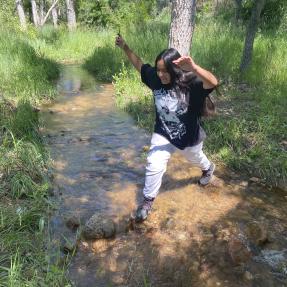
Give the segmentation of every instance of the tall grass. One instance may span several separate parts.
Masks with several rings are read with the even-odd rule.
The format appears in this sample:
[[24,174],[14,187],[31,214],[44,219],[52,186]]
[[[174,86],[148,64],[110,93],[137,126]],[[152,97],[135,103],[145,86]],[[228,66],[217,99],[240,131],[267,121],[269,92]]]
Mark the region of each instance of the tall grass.
[[51,187],[50,181],[47,175],[47,171],[49,167],[49,156],[43,145],[39,132],[39,120],[37,114],[28,102],[18,102],[18,105],[14,107],[9,102],[1,100],[0,105],[1,117],[0,126],[0,137],[1,141],[0,152],[0,246],[0,286],[68,286],[63,273],[64,271],[58,268],[51,271],[48,262],[46,251],[46,243],[48,215],[49,210],[53,205],[48,196],[48,191]]
[[25,39],[24,35],[14,33],[13,31],[5,30],[1,27],[0,32],[1,41],[0,44],[0,93],[6,97],[13,99],[17,101],[20,99],[26,99],[36,103],[53,98],[56,94],[55,88],[52,82],[54,80],[59,76],[59,66],[54,62],[42,57],[36,51]]
[[44,55],[50,59],[58,62],[71,63],[80,63],[93,54],[94,50],[98,47],[104,46],[106,41],[111,38],[114,32],[106,29],[101,29],[93,30],[88,28],[80,27],[74,32],[68,32],[66,28],[61,26],[57,29],[55,29],[51,26],[47,25],[40,30],[34,30],[34,32],[30,34],[29,41],[32,46],[42,55]]
[[59,74],[59,65],[43,56],[28,41],[31,37],[32,30],[26,34],[17,29],[15,25],[4,25],[0,19],[1,24],[0,31],[1,40],[0,45],[0,286],[68,286],[63,270],[55,265],[52,270],[49,265],[46,251],[48,212],[52,205],[48,197],[48,192],[51,187],[48,175],[50,160],[39,133],[39,121],[38,114],[32,106],[48,101],[55,97],[57,93],[54,83]]

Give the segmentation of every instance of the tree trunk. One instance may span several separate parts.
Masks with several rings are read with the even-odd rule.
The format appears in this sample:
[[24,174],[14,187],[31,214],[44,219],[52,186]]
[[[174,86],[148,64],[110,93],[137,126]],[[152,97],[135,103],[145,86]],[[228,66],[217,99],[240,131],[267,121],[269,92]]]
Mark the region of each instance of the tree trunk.
[[16,0],[16,7],[18,14],[20,22],[21,28],[25,30],[26,30],[27,27],[26,22],[25,14],[22,1],[20,0]]
[[66,0],[67,14],[68,27],[70,31],[76,29],[76,16],[74,8],[74,0]]
[[192,37],[194,28],[196,8],[196,0],[173,0],[172,5],[171,22],[169,36],[169,47],[177,49],[181,55],[189,55],[190,49],[191,49]]
[[242,0],[235,0],[236,6],[235,16],[236,22],[238,22],[240,18],[242,10]]
[[31,0],[32,13],[33,21],[35,26],[38,27],[40,23],[39,24],[39,19],[38,14],[37,5],[35,0]]
[[57,6],[55,6],[52,10],[52,14],[53,24],[56,29],[58,26],[58,15]]
[[42,25],[43,21],[44,23],[45,11],[45,4],[46,4],[44,0],[42,0],[40,1],[40,5],[39,8],[40,6],[39,13],[39,22],[42,27]]
[[245,42],[244,48],[242,56],[240,68],[240,72],[242,72],[246,70],[249,66],[250,65],[252,60],[253,46],[254,41],[255,37],[258,27],[260,19],[260,16],[265,4],[265,0],[254,0],[254,5],[252,9],[251,17],[247,28]]

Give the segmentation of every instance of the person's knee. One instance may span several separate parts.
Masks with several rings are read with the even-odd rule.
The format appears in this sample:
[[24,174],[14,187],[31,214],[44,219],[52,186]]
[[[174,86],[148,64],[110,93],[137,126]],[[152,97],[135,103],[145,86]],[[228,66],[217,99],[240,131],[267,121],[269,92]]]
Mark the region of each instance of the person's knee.
[[201,151],[190,151],[189,154],[189,158],[192,159],[199,159],[203,157],[204,155],[205,154]]
[[167,163],[167,159],[161,159],[153,156],[149,156],[147,159],[147,163],[146,168],[147,171],[156,173],[160,172],[164,172],[166,169]]

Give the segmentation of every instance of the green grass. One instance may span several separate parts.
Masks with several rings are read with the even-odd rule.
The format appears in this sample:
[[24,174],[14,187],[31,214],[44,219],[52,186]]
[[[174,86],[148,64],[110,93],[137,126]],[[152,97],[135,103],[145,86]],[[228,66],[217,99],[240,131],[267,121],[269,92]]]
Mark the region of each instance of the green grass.
[[93,55],[95,49],[98,47],[104,46],[104,44],[108,39],[112,38],[115,33],[109,30],[104,29],[100,29],[94,30],[82,27],[79,27],[76,31],[72,32],[68,32],[66,28],[61,26],[56,30],[51,26],[46,26],[41,30],[36,30],[32,33],[30,33],[29,41],[32,46],[41,54],[50,59],[58,62],[71,63],[81,63],[87,58]]
[[40,127],[38,113],[34,110],[33,106],[49,101],[57,95],[55,81],[59,75],[59,65],[55,62],[44,57],[30,43],[34,30],[29,30],[27,34],[20,31],[13,25],[8,25],[1,23],[0,34],[1,39],[0,46],[0,199],[0,286],[69,286],[64,274],[65,268],[50,264],[47,252],[48,220],[49,211],[53,205],[48,196],[48,192],[51,186],[48,174],[50,163],[49,155],[45,148],[39,131]]
[[35,104],[52,99],[56,95],[56,91],[52,81],[57,79],[59,75],[59,65],[46,58],[43,58],[28,42],[23,34],[17,34],[14,32],[0,28],[0,35],[1,39],[0,46],[0,94],[17,102],[18,100],[23,99],[29,100]]
[[64,269],[53,265],[49,265],[46,249],[48,230],[47,226],[49,210],[54,207],[48,196],[48,191],[51,185],[48,175],[49,161],[49,156],[43,145],[39,131],[39,120],[37,114],[28,102],[19,102],[14,108],[8,101],[0,101],[1,116],[0,127],[0,137],[1,141],[0,152],[0,239],[0,286],[68,286],[64,273]]

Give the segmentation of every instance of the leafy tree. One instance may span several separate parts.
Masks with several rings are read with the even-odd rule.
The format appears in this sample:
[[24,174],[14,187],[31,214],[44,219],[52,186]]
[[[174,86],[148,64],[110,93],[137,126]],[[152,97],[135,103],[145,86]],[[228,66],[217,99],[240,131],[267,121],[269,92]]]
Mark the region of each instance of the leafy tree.
[[78,19],[80,23],[89,26],[102,26],[104,27],[111,23],[112,15],[111,16],[112,11],[108,1],[106,0],[92,1],[81,0],[77,2],[76,10],[77,8]]

